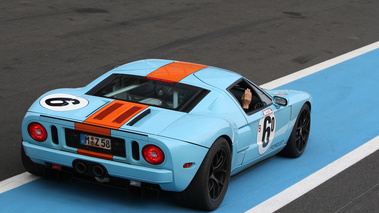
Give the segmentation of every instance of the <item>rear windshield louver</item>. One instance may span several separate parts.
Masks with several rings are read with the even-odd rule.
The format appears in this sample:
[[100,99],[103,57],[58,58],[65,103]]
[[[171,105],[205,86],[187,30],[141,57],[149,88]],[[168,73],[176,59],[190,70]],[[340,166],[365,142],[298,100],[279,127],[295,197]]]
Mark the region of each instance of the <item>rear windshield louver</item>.
[[124,124],[149,106],[146,105],[116,100],[107,105],[100,109],[84,121],[84,123],[116,129],[120,128]]

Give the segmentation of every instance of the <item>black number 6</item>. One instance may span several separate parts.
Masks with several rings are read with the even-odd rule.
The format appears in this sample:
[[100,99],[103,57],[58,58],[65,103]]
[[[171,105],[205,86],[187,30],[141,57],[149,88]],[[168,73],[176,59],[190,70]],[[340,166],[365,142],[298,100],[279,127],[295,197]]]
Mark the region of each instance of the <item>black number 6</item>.
[[274,123],[275,119],[274,117],[267,116],[264,120],[263,132],[262,137],[263,148],[267,146],[269,142],[270,137],[270,133],[274,131],[275,125]]

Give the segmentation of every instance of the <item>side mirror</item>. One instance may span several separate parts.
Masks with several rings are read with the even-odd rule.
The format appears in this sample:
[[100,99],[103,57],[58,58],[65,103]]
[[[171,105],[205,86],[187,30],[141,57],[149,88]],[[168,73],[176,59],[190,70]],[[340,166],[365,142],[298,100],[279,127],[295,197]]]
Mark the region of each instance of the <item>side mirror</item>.
[[287,103],[287,99],[283,98],[284,97],[274,96],[273,99],[274,106],[275,104],[277,107],[282,106],[287,106],[288,102]]

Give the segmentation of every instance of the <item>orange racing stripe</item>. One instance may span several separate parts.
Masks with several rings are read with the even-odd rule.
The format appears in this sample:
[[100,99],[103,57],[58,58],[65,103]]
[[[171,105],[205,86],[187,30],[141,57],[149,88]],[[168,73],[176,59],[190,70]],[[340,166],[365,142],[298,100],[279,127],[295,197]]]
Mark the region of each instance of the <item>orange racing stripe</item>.
[[135,103],[127,102],[123,101],[115,100],[104,107],[85,120],[84,123],[114,129],[118,129],[124,124],[136,115],[148,107],[148,105],[139,104]]
[[113,156],[111,155],[99,153],[94,152],[86,150],[80,149],[78,149],[77,152],[79,154],[88,156],[93,157],[109,160],[113,160]]
[[111,136],[111,131],[110,129],[94,126],[81,123],[75,123],[75,129],[80,131],[92,133],[108,136]]
[[166,80],[164,81],[178,82],[189,75],[195,72],[204,68],[208,67],[209,66],[197,64],[177,61],[178,62],[175,62],[171,63],[159,68],[148,75],[146,77],[148,78]]

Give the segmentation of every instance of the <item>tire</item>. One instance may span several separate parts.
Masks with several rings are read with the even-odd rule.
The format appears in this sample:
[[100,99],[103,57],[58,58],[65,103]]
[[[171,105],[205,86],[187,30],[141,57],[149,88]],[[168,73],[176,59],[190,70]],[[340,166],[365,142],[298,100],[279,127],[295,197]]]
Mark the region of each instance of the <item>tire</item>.
[[41,177],[45,175],[45,166],[40,164],[34,163],[26,154],[23,145],[21,145],[21,157],[22,163],[26,171],[30,173]]
[[290,136],[286,146],[284,148],[279,154],[283,156],[294,158],[296,158],[302,155],[307,145],[310,131],[311,118],[310,113],[310,109],[308,104],[304,104],[301,109],[297,119]]
[[230,178],[231,164],[231,153],[229,145],[226,139],[221,137],[217,139],[208,152],[194,178],[186,189],[180,193],[183,204],[189,207],[208,211],[216,209],[220,205],[223,200],[227,190]]

